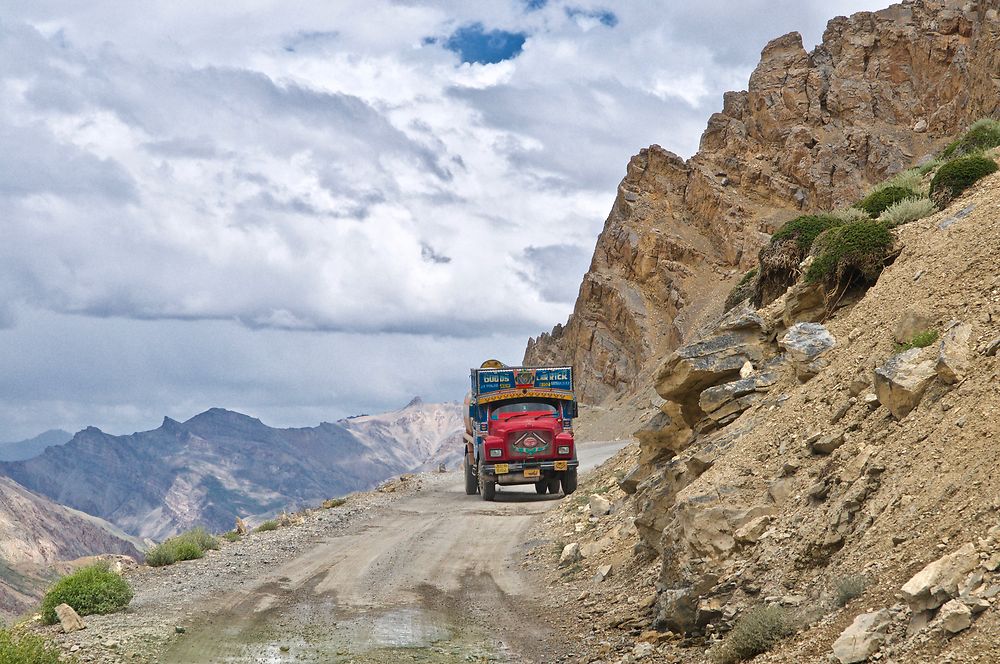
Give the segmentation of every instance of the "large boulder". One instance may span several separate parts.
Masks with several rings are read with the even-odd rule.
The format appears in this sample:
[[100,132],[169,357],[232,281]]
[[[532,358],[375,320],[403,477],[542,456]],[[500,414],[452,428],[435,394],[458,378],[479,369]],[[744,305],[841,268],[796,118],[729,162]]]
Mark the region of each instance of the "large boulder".
[[951,599],[958,596],[960,585],[968,574],[979,564],[980,558],[972,543],[968,543],[956,551],[930,563],[908,581],[901,589],[903,597],[914,613],[934,609]]
[[655,380],[656,391],[663,398],[683,405],[685,418],[689,425],[694,425],[703,414],[697,404],[701,392],[707,388],[738,378],[743,365],[748,361],[755,366],[772,355],[760,335],[740,330],[722,332],[706,339],[679,348],[670,355],[660,368]]
[[966,604],[959,600],[953,599],[944,604],[939,613],[942,627],[948,632],[954,634],[962,631],[970,627],[972,622],[972,611]]
[[919,403],[925,391],[937,375],[935,354],[932,348],[913,348],[893,356],[875,370],[874,382],[876,395],[880,403],[886,406],[896,419],[901,419],[911,412]]
[[954,384],[961,380],[969,369],[970,340],[972,332],[971,325],[964,323],[955,323],[942,337],[938,345],[938,353],[936,367],[937,374],[946,384]]
[[916,304],[909,307],[904,313],[898,322],[894,330],[894,337],[897,342],[902,344],[911,342],[916,335],[933,327],[935,321],[932,312],[924,305],[920,304]]
[[816,323],[799,323],[792,326],[779,342],[780,347],[786,352],[788,359],[795,369],[797,377],[804,382],[821,371],[828,363],[824,356],[830,349],[836,346],[836,340],[822,324]]
[[779,375],[774,371],[764,371],[752,374],[748,377],[714,386],[703,391],[699,398],[699,407],[713,420],[721,424],[725,424],[733,420],[741,413],[763,397],[763,393],[767,391],[778,381]]
[[886,639],[886,630],[890,623],[890,614],[888,610],[883,609],[879,611],[861,614],[855,618],[851,625],[846,628],[833,644],[833,654],[841,664],[855,664],[866,661],[879,649]]

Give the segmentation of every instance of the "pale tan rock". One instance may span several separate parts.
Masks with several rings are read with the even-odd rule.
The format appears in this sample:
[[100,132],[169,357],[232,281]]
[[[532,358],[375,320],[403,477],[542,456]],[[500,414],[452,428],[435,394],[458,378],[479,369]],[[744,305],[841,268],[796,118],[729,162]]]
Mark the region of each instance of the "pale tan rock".
[[87,628],[82,619],[72,607],[64,603],[56,606],[55,609],[56,614],[64,633],[68,633],[77,631]]
[[561,567],[565,567],[577,562],[581,559],[581,552],[580,543],[574,542],[565,545],[561,553],[558,565]]
[[967,574],[979,565],[980,560],[972,542],[966,544],[958,550],[931,563],[911,578],[901,589],[902,596],[914,613],[936,608],[950,599],[957,596],[959,586],[964,580]]
[[938,617],[941,621],[942,627],[948,632],[954,634],[965,630],[972,626],[972,610],[960,600],[954,599],[944,604],[941,608]]
[[770,516],[765,515],[754,519],[734,532],[735,541],[745,544],[752,544],[757,542],[766,531],[770,524],[771,520]]
[[911,412],[919,403],[925,391],[937,375],[934,350],[930,348],[914,348],[893,356],[875,370],[874,377],[875,392],[879,402],[887,407],[896,419],[901,419]]
[[945,332],[938,344],[938,352],[936,368],[937,374],[944,383],[953,384],[962,379],[969,369],[970,342],[972,327],[965,323],[957,323]]
[[833,655],[842,664],[856,664],[867,661],[871,656],[875,654],[886,640],[886,631],[890,623],[891,616],[888,610],[883,609],[879,611],[861,614],[845,629],[833,644]]
[[894,329],[894,337],[897,342],[902,344],[911,342],[915,335],[933,328],[934,322],[933,314],[926,305],[916,304],[911,306],[906,310]]
[[592,516],[599,517],[609,514],[611,509],[611,502],[606,498],[597,494],[592,494],[589,499],[589,509]]

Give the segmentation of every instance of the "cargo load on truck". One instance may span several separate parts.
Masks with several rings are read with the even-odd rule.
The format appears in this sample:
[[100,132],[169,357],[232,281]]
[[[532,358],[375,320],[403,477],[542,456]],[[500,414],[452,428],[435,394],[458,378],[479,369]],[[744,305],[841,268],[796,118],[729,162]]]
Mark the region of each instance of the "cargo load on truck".
[[538,494],[570,494],[576,490],[578,463],[571,420],[577,415],[572,366],[510,367],[489,359],[480,368],[471,370],[471,388],[465,400],[465,449],[464,454],[465,490],[468,495],[480,494],[484,500],[493,500],[498,486],[533,484]]

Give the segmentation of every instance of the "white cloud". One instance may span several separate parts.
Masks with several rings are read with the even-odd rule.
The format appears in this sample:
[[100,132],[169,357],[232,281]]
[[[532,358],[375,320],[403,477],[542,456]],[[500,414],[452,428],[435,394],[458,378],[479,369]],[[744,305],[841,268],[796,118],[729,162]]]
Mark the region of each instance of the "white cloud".
[[[859,0],[819,4],[707,1],[696,6],[551,1],[530,13],[522,0],[495,3],[378,1],[206,3],[184,1],[150,4],[43,0],[9,9],[0,25],[0,208],[4,234],[0,257],[0,325],[37,338],[56,320],[91,321],[79,333],[98,335],[131,321],[151,321],[135,329],[152,340],[184,320],[207,350],[215,324],[240,325],[280,347],[319,332],[346,348],[365,345],[360,334],[404,335],[425,352],[453,356],[453,348],[523,338],[565,319],[629,155],[653,141],[684,155],[695,150],[707,116],[721,105],[721,92],[744,83],[764,42],[784,30],[800,29],[815,42],[830,12],[874,5]],[[441,45],[458,27],[476,24],[526,35],[519,57],[489,65],[465,64]],[[195,386],[212,383],[203,371],[139,398],[113,394],[94,414],[124,423],[127,413],[157,411],[176,394],[202,393],[205,407],[222,402]],[[270,364],[253,374],[263,390],[280,382],[280,370]],[[341,404],[368,387],[341,373]],[[80,392],[61,396],[62,409],[88,404]],[[404,366],[414,357],[401,342],[397,358]],[[42,414],[21,428],[48,428]],[[153,362],[147,380],[156,383],[163,370]],[[290,413],[306,394],[285,397]],[[9,396],[7,413],[16,411],[17,396]],[[18,310],[41,312],[18,319]]]

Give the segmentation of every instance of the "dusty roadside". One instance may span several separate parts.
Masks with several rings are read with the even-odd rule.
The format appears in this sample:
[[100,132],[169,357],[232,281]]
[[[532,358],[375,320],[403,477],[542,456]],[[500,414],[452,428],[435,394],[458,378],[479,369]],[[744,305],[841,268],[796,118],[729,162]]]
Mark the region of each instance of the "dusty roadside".
[[[517,565],[528,549],[542,541],[540,517],[560,501],[519,488],[502,492],[493,504],[463,494],[457,473],[417,475],[390,485],[390,490],[356,494],[342,507],[305,512],[277,531],[250,534],[242,542],[226,543],[202,559],[158,569],[141,568],[125,572],[137,595],[125,613],[87,618],[88,629],[64,636],[57,627],[39,628],[84,662],[107,664],[123,662],[373,662],[560,661],[572,648],[542,607],[549,589]],[[593,465],[616,451],[622,442],[581,448],[581,457]]]

